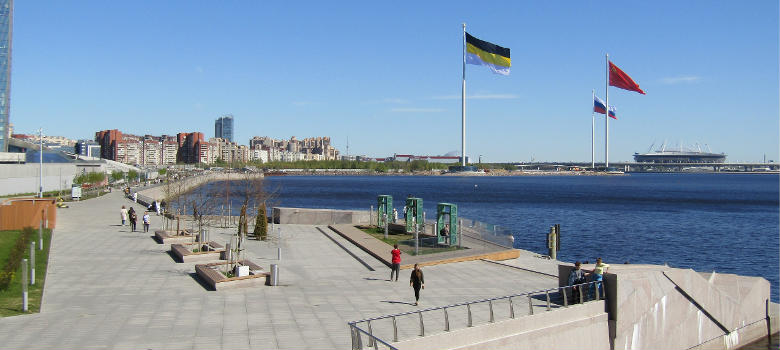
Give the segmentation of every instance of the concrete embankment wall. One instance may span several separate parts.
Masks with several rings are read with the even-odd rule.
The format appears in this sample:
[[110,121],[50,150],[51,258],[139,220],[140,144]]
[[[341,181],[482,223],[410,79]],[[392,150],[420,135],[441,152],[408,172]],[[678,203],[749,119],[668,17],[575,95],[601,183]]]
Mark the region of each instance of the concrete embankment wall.
[[[689,269],[680,269],[654,265],[613,265],[605,276],[605,284],[608,301],[607,308],[609,316],[614,349],[734,349],[768,335],[767,323],[770,293],[770,283],[763,278],[724,274],[699,273]],[[559,280],[563,286],[571,267],[561,265],[559,269]],[[773,332],[777,331],[777,322],[773,319]],[[586,270],[591,270],[592,266],[582,266]]]
[[[39,164],[0,164],[0,195],[6,195],[26,193],[37,193],[39,189],[40,168]],[[44,192],[59,190],[71,190],[72,182],[77,172],[77,166],[73,164],[46,163],[43,167],[43,186]]]
[[369,212],[365,210],[347,210],[325,209],[293,208],[276,207],[273,210],[273,222],[279,224],[294,224],[317,225],[348,224],[369,224]]
[[582,304],[495,323],[460,329],[392,344],[401,350],[455,349],[462,350],[499,349],[609,349],[608,322],[604,301]]

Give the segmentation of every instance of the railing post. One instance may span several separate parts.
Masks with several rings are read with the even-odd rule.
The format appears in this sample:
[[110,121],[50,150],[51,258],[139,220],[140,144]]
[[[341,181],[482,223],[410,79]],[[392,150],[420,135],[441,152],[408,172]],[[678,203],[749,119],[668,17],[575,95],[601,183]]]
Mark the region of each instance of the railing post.
[[425,336],[424,324],[423,319],[422,313],[419,310],[418,312],[420,323],[420,336],[423,337]]
[[353,350],[362,350],[363,346],[362,345],[362,337],[356,327],[354,325],[352,326],[353,332]]
[[585,303],[583,291],[584,286],[581,283],[578,288],[578,292],[580,297],[580,303],[584,304]]
[[369,335],[368,340],[368,347],[372,347],[376,345],[376,341],[375,341],[373,336],[372,331],[371,321],[367,321],[368,335]]
[[549,291],[545,291],[546,296],[547,310],[548,311],[552,310],[551,309],[551,302],[550,298]]
[[559,287],[559,291],[562,291],[563,295],[563,297],[564,307],[568,307],[568,306],[567,287],[565,285],[562,289],[560,288]]
[[467,304],[467,310],[468,320],[467,327],[472,327],[473,323],[472,322],[472,315],[471,311],[470,304]]
[[393,335],[394,335],[393,340],[394,338],[394,342],[398,342],[398,331],[397,327],[396,318],[394,315],[392,318],[392,321],[394,330]]
[[529,311],[530,315],[532,315],[534,314],[533,309],[532,299],[530,293],[527,297],[528,299]]
[[513,305],[512,299],[510,296],[509,300],[510,312],[510,318],[514,319],[515,317]]
[[494,323],[494,316],[492,300],[489,300],[489,307],[490,317],[489,321],[490,323]]
[[448,315],[448,312],[446,307],[444,307],[445,325],[444,331],[450,331]]

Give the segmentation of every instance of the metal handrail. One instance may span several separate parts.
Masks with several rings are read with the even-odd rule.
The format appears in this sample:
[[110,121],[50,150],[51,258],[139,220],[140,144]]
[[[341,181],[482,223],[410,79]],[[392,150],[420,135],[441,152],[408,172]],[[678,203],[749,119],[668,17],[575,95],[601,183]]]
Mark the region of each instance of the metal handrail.
[[[585,303],[583,292],[584,287],[588,286],[588,291],[585,292],[585,296],[590,295],[589,290],[590,286],[595,286],[595,299],[587,301],[599,301],[605,299],[606,291],[603,285],[603,281],[592,281],[584,283],[541,290],[483,299],[475,300],[464,302],[393,314],[375,317],[349,322],[350,328],[365,334],[369,337],[369,341],[368,346],[376,348],[378,342],[392,349],[397,349],[374,335],[370,325],[371,321],[389,319],[393,319],[394,335],[393,341],[398,342],[397,333],[396,318],[409,315],[418,314],[420,321],[420,337],[425,335],[422,313],[439,310],[443,310],[445,319],[445,331],[450,331],[449,320],[447,309],[451,309],[457,307],[466,306],[468,310],[468,327],[472,327],[471,304],[478,304],[486,302],[490,304],[490,323],[495,322],[493,311],[493,301],[508,299],[510,310],[510,318],[515,318],[512,298],[527,296],[529,304],[529,315],[534,315],[533,311],[532,296],[539,295],[545,295],[546,305],[546,311],[551,311],[552,302],[550,296],[550,292],[560,292],[563,296],[564,307],[569,307],[569,302],[566,290],[578,287],[580,298],[580,303]],[[355,335],[359,337],[359,332],[357,335],[353,334],[353,349],[362,349],[361,339],[354,339]],[[361,323],[369,323],[369,331],[365,331],[357,325]],[[600,288],[595,285],[599,284],[603,286]]]

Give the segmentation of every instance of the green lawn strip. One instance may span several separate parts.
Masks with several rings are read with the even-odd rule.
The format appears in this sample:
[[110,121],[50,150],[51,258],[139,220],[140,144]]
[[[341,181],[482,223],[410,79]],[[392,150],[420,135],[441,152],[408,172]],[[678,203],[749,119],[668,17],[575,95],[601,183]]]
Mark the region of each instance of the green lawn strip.
[[10,231],[0,231],[0,268],[2,268],[7,260],[17,240],[21,235],[21,230],[12,230]]
[[[34,285],[28,285],[28,313],[39,312],[44,285],[44,279],[48,262],[49,251],[51,239],[51,231],[47,229],[43,231],[44,248],[43,251],[37,249],[38,236],[36,228],[36,232],[32,235],[31,240],[36,242],[35,258],[36,262],[35,266],[36,270],[35,273],[36,277]],[[22,310],[22,304],[21,265],[17,270],[7,290],[0,291],[0,317],[4,317],[25,314]],[[29,266],[29,243],[25,250],[24,258],[28,259]],[[9,232],[14,231],[0,231],[0,236],[4,236]],[[5,244],[0,243],[3,249],[8,249]],[[0,260],[0,265],[5,264],[5,260]],[[16,231],[17,235],[21,235],[21,231]],[[8,253],[3,256],[7,259]],[[27,272],[29,278],[29,269]]]
[[[398,244],[400,250],[405,253],[410,255],[414,255],[414,235],[406,233],[388,232],[388,237],[384,239],[384,229],[374,228],[358,227],[363,231],[376,238],[392,246],[393,245]],[[437,246],[435,247],[421,246],[417,249],[419,250],[419,255],[445,252],[457,250],[462,248],[455,246]],[[423,237],[431,238],[427,236],[420,236]]]

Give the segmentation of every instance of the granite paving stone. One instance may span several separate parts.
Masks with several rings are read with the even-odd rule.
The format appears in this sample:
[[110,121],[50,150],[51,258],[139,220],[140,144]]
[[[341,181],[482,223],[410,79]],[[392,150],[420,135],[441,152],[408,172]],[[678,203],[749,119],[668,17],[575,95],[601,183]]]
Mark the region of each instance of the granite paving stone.
[[[247,240],[245,256],[268,271],[273,263],[280,267],[280,287],[265,286],[221,291],[207,290],[194,274],[194,264],[176,263],[168,253],[169,246],[156,243],[149,233],[130,232],[129,227],[119,225],[119,210],[123,204],[142,212],[143,207],[126,199],[118,191],[99,198],[73,203],[66,209],[60,209],[52,242],[41,313],[0,318],[0,344],[9,349],[60,349],[64,348],[129,349],[347,349],[351,343],[347,322],[387,314],[417,310],[408,280],[409,270],[403,270],[398,282],[388,282],[390,268],[325,226],[295,225],[273,225],[282,232],[274,231],[268,241]],[[480,260],[423,267],[427,287],[422,293],[422,308],[555,287],[558,280],[550,275],[557,263],[523,252],[520,258],[496,263]],[[210,239],[224,245],[232,236],[235,228],[209,228]],[[419,321],[411,317],[404,328],[404,336],[414,336]],[[152,230],[161,228],[162,217],[152,214]],[[440,327],[442,320],[429,319],[431,329]],[[277,248],[282,251],[282,260],[277,260]],[[387,329],[375,329],[378,333],[389,334]],[[463,316],[450,314],[451,321]]]

